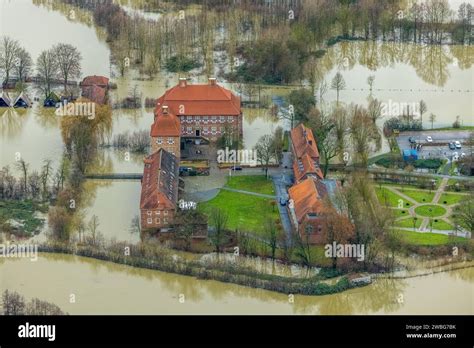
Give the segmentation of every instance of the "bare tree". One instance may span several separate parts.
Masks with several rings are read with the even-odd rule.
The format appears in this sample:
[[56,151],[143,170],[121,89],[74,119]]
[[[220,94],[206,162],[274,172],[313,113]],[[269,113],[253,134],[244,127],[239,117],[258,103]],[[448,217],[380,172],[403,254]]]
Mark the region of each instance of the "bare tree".
[[25,81],[25,80],[28,76],[32,68],[33,63],[30,54],[23,48],[19,48],[17,54],[17,56],[15,60],[15,69],[16,77],[17,75],[19,81]]
[[22,172],[23,176],[23,183],[22,185],[23,197],[26,198],[28,194],[28,188],[27,184],[28,176],[28,172],[29,164],[28,164],[22,159],[20,159],[16,164],[17,168]]
[[370,96],[372,96],[373,86],[374,85],[375,77],[374,75],[370,75],[367,79],[367,82],[369,86]]
[[51,50],[47,50],[40,53],[36,64],[37,74],[39,78],[39,88],[47,98],[50,94],[52,89],[52,85],[54,81],[58,75],[58,62],[55,53]]
[[431,122],[431,129],[435,128],[434,127],[434,123],[436,120],[436,115],[432,113],[431,113],[429,117],[429,121]]
[[214,208],[211,212],[210,216],[211,224],[214,228],[214,233],[212,234],[210,239],[215,248],[216,252],[220,253],[222,245],[225,241],[225,236],[228,219],[228,214],[222,210],[218,208]]
[[98,216],[94,214],[91,218],[87,226],[88,229],[90,233],[90,240],[92,245],[97,245],[99,240],[99,237],[100,233],[98,229],[99,225],[100,225]]
[[345,82],[345,81],[341,73],[339,72],[337,72],[331,83],[331,88],[335,90],[336,90],[337,96],[337,105],[339,105],[339,95],[340,91],[344,89],[346,85]]
[[60,43],[53,47],[53,51],[57,58],[58,67],[61,78],[62,77],[64,85],[64,92],[68,91],[67,90],[67,83],[70,78],[76,78],[80,76],[81,70],[81,55],[77,48],[69,44]]
[[274,145],[273,137],[270,135],[265,135],[260,137],[257,143],[254,148],[257,153],[258,162],[262,165],[265,171],[265,175],[268,176],[268,171],[269,165],[272,159],[275,158]]
[[271,254],[271,258],[274,260],[276,255],[277,245],[278,247],[279,234],[279,230],[276,224],[274,219],[271,217],[267,217],[265,220],[264,227],[265,235],[268,243],[270,247]]
[[17,56],[20,47],[18,41],[15,40],[7,36],[3,36],[1,43],[0,50],[0,70],[4,76],[4,83],[7,83],[9,81],[10,75],[15,66],[15,60]]
[[423,125],[423,115],[427,110],[427,106],[426,104],[422,99],[419,104],[419,110],[421,122],[421,125]]

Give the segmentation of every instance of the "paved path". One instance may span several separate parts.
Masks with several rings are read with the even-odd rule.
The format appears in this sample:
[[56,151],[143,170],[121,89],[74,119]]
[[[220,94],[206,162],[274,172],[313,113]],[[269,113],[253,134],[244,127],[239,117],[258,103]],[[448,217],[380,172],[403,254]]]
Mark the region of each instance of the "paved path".
[[[447,235],[451,235],[460,237],[469,238],[471,237],[471,233],[467,231],[459,231],[455,233],[453,231],[447,230],[437,230],[433,229],[431,232],[430,230],[424,231],[416,231],[419,233],[431,233]],[[413,228],[401,227],[391,227],[394,229],[408,231],[413,232]]]
[[432,201],[433,204],[437,204],[442,194],[443,194],[448,183],[448,179],[447,178],[443,178],[438,188]]
[[291,238],[292,228],[290,218],[288,214],[287,206],[282,206],[279,202],[280,198],[287,199],[288,197],[287,186],[291,185],[291,176],[282,174],[280,175],[273,175],[272,178],[274,187],[278,198],[277,201],[281,219],[282,225],[287,235],[287,240],[291,242]]

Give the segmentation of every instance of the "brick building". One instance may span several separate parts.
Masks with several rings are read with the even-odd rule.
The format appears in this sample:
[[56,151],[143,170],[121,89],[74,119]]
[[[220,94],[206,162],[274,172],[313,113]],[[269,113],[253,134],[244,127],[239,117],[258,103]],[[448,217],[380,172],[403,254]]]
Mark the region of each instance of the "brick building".
[[155,111],[155,117],[154,122],[151,127],[151,133],[150,131],[152,154],[160,149],[163,149],[180,159],[180,120],[175,114],[171,113],[167,105],[163,105]]
[[144,171],[142,181],[142,185],[140,203],[140,208],[141,226],[142,230],[152,229],[161,232],[167,232],[172,222],[177,209],[178,191],[179,160],[173,155],[162,148],[144,159]]
[[323,174],[320,168],[320,158],[315,139],[311,129],[301,124],[300,124],[290,131],[291,149],[293,160],[293,172],[295,180],[295,184],[288,190],[290,201],[288,208],[290,218],[294,231],[298,233],[301,237],[307,239],[310,244],[318,244],[323,242],[323,239],[321,215],[324,211],[324,198],[332,198],[338,186],[336,181],[324,179]]
[[207,84],[189,84],[185,78],[180,78],[179,84],[166,91],[158,100],[155,110],[155,121],[159,118],[163,110],[162,106],[168,106],[168,112],[173,115],[177,116],[180,122],[180,133],[181,137],[202,137],[214,141],[227,131],[236,132],[241,136],[242,134],[242,115],[240,98],[227,89],[217,84],[215,77],[209,79]]

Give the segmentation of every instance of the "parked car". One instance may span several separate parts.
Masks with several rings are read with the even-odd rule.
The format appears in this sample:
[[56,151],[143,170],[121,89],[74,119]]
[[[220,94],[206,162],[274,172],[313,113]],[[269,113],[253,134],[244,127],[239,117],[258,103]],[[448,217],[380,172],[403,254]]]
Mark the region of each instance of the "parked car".
[[414,143],[416,143],[416,141],[413,137],[409,137],[408,140],[409,142],[413,144]]
[[279,201],[280,203],[280,205],[285,206],[286,206],[287,203],[287,199],[283,198],[285,197],[280,197]]
[[466,153],[461,153],[460,158],[462,158],[466,157]]
[[455,150],[456,148],[455,144],[452,142],[451,141],[448,145],[450,150]]
[[426,141],[430,143],[434,141],[433,140],[431,136],[427,136],[426,139]]
[[459,156],[458,152],[454,152],[453,155],[452,161],[453,159],[453,161],[457,161],[459,160]]
[[233,165],[232,170],[237,171],[241,171],[242,169],[242,167],[240,166],[234,166]]
[[456,141],[454,142],[456,149],[461,149],[461,143],[459,141]]

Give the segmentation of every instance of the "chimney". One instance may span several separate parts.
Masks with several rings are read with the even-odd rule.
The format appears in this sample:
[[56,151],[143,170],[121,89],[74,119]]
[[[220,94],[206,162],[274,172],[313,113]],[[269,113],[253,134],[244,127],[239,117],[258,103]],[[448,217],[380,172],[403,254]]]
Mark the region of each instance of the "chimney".
[[163,115],[168,115],[168,107],[167,105],[163,105],[162,107],[162,111]]
[[213,77],[211,78],[212,77],[208,78],[209,85],[214,85],[212,86],[216,85],[216,78]]
[[187,85],[187,79],[185,78],[179,78],[179,86],[182,87],[186,87]]

